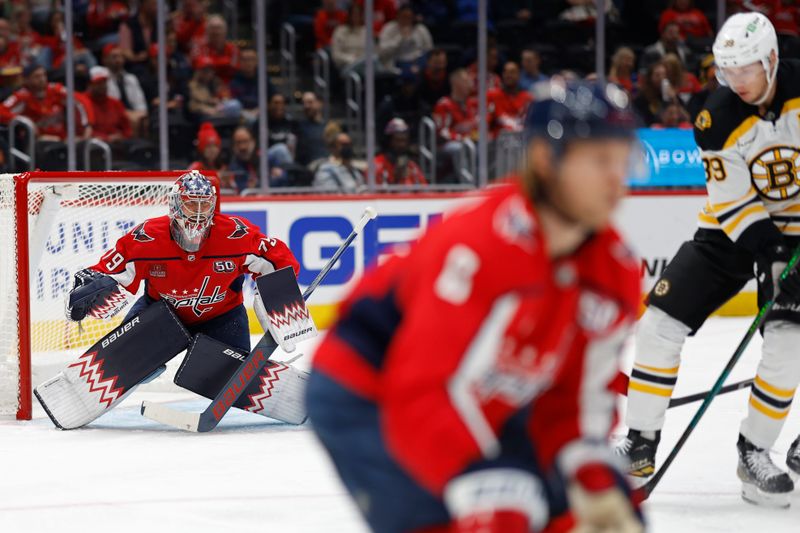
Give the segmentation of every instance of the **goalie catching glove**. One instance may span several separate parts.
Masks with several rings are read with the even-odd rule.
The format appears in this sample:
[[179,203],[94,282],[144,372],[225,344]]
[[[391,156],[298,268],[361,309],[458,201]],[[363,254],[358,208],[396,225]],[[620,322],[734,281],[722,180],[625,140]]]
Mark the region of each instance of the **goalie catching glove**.
[[75,273],[73,287],[68,296],[66,310],[66,317],[73,321],[82,321],[87,315],[100,319],[110,318],[117,314],[124,306],[127,301],[125,294],[114,279],[107,275],[88,269],[84,269]]

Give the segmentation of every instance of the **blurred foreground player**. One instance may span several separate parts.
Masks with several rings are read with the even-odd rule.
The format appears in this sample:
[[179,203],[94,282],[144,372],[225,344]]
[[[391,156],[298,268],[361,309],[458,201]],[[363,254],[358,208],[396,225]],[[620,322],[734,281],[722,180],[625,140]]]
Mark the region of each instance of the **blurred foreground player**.
[[526,119],[529,164],[520,178],[487,192],[481,200],[451,215],[420,239],[407,254],[392,257],[366,275],[341,308],[341,316],[316,353],[307,393],[307,408],[317,435],[329,452],[345,484],[374,532],[520,533],[565,530],[576,522],[587,531],[640,532],[643,524],[606,440],[615,418],[615,400],[607,385],[615,378],[623,342],[636,315],[640,289],[638,265],[608,222],[622,195],[634,144],[634,119],[623,92],[612,86],[553,84],[532,107]]
[[[293,283],[300,266],[287,246],[279,240],[265,236],[247,220],[219,213],[216,191],[210,180],[197,171],[191,171],[178,178],[169,194],[169,214],[146,220],[121,238],[96,264],[78,272],[67,305],[67,317],[78,322],[90,315],[98,319],[113,316],[124,291],[135,294],[144,283],[144,293],[131,308],[122,324],[56,377],[35,389],[37,396],[57,426],[68,429],[84,425],[112,408],[137,385],[163,372],[164,363],[188,347],[189,351],[175,379],[177,385],[212,398],[241,363],[250,350],[250,331],[242,293],[245,275],[260,278],[283,268],[292,269],[288,280]],[[277,380],[298,374],[290,367],[270,363],[263,371],[264,379],[255,378],[235,406],[277,418],[263,409],[263,402],[278,385]],[[272,329],[261,298],[256,290],[254,301],[256,313],[265,330]],[[298,420],[306,418],[303,411]]]
[[[637,326],[635,360],[628,391],[627,422],[629,433],[618,449],[631,459],[631,474],[645,479],[655,471],[655,455],[670,398],[677,380],[681,350],[687,336],[697,331],[712,312],[740,291],[757,272],[759,307],[774,294],[776,281],[799,242],[800,185],[796,161],[800,153],[800,60],[778,60],[778,42],[773,25],[760,13],[744,13],[731,16],[722,27],[713,45],[718,77],[723,86],[711,93],[695,122],[694,131],[706,171],[708,203],[699,216],[699,227],[692,240],[683,244],[649,295],[649,306]],[[748,501],[775,506],[788,506],[793,483],[789,475],[773,463],[769,451],[779,435],[800,379],[800,275],[795,269],[781,285],[778,300],[763,327],[762,356],[750,395],[747,416],[741,423],[737,445],[739,457],[737,473],[743,483],[742,496]],[[787,455],[787,466],[800,475],[800,452],[797,439]]]

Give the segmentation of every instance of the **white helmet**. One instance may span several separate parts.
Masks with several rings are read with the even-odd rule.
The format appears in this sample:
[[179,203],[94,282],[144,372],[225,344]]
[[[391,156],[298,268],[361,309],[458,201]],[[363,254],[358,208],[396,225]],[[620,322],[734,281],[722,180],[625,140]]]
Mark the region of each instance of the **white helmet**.
[[778,54],[778,41],[776,32],[771,22],[765,15],[755,12],[734,14],[727,19],[718,33],[713,46],[713,54],[717,68],[716,73],[718,81],[725,86],[729,85],[722,70],[731,67],[740,67],[755,63],[760,62],[765,70],[768,81],[768,89],[755,105],[759,105],[765,101],[771,90],[777,74],[777,63],[770,69],[770,55],[774,50],[777,60]]

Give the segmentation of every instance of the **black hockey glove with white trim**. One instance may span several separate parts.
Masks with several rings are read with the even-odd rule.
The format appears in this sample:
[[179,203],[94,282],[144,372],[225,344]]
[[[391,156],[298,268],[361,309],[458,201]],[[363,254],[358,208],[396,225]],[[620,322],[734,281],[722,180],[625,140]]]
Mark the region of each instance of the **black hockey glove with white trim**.
[[786,267],[792,256],[792,252],[786,245],[777,245],[769,248],[756,256],[757,278],[763,294],[767,300],[774,297],[776,288],[778,292],[776,303],[784,305],[800,305],[800,273],[797,268],[792,269],[784,280],[780,280],[781,274]]
[[[120,295],[120,291],[117,282],[109,276],[89,269],[84,269],[74,273],[74,285],[68,296],[66,311],[67,318],[74,321],[80,321],[90,314],[99,318],[105,318],[114,314],[122,307],[117,307],[117,301]],[[105,307],[112,313],[102,313],[102,316],[97,316],[97,311],[103,311]]]

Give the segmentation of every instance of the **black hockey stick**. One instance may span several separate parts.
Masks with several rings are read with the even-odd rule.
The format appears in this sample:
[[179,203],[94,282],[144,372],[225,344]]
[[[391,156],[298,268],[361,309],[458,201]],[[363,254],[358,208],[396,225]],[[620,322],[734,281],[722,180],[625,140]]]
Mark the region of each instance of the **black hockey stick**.
[[[672,398],[668,404],[668,408],[676,407],[702,400],[711,392],[709,391],[702,392],[682,397]],[[718,395],[736,391],[748,387],[753,383],[753,379],[749,379],[722,387],[717,394]],[[622,374],[626,381],[623,389],[627,390],[627,383],[630,379],[626,374]],[[619,391],[618,386],[613,389]],[[621,394],[623,394],[627,396],[626,392]]]
[[[639,489],[642,500],[646,499],[652,492],[663,477],[669,467],[672,463],[707,410],[716,395],[720,392],[724,383],[756,333],[760,328],[775,302],[775,294],[772,299],[766,301],[751,324],[747,332],[739,344],[725,367],[677,442],[668,455],[663,465],[646,484]],[[790,260],[778,279],[783,281],[795,267],[800,259],[800,245],[794,251]]]
[[[175,410],[165,405],[151,402],[143,402],[141,408],[142,415],[153,420],[184,430],[195,432],[207,432],[215,428],[219,422],[239,397],[253,378],[262,370],[278,345],[269,332],[265,332],[251,352],[204,411],[198,413]],[[368,206],[353,230],[302,295],[307,300],[333,267],[343,253],[371,219],[375,218],[377,212]]]
[[[671,399],[668,407],[671,408],[681,406],[698,401],[702,400],[709,395],[711,391],[702,392],[681,397]],[[753,378],[745,380],[722,387],[717,393],[718,395],[735,391],[750,387],[753,382]]]

